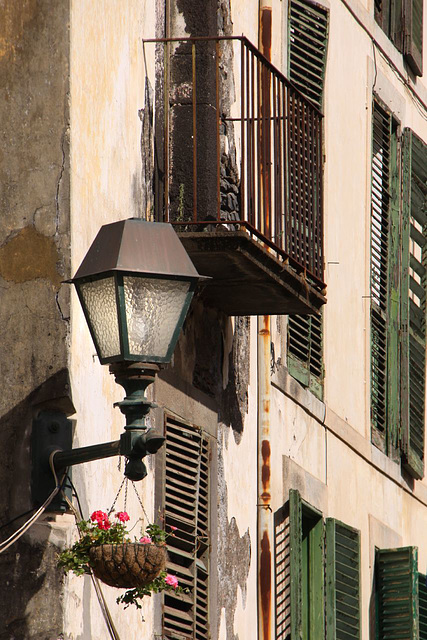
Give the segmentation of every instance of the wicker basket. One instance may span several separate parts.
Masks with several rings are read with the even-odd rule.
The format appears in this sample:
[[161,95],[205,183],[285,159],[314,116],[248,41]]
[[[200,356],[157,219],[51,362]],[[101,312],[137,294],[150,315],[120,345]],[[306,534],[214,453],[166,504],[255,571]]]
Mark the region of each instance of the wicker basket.
[[107,585],[119,588],[127,588],[142,587],[154,580],[166,566],[166,550],[165,545],[129,543],[121,544],[107,544],[91,547],[89,552],[91,565],[94,575]]

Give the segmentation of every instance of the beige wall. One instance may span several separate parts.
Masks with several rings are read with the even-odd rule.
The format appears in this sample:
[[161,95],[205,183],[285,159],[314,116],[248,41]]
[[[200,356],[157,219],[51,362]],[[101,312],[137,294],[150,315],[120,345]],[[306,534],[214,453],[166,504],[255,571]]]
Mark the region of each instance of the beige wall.
[[[427,481],[415,482],[413,490],[405,484],[397,465],[371,446],[369,429],[369,228],[371,121],[372,87],[395,110],[404,126],[410,126],[427,141],[427,125],[408,92],[377,50],[374,61],[371,39],[339,0],[332,0],[330,6],[330,28],[325,97],[325,242],[328,301],[325,311],[325,395],[323,404],[282,372],[273,378],[271,413],[272,514],[285,502],[289,488],[297,479],[306,490],[305,499],[317,501],[325,516],[333,516],[361,530],[363,575],[362,638],[368,638],[368,613],[371,590],[374,545],[414,544],[420,547],[420,570],[426,569],[427,549],[422,523],[427,505]],[[73,272],[78,265],[101,224],[140,214],[141,159],[139,110],[144,106],[144,68],[141,37],[155,37],[154,3],[141,0],[73,0],[71,18],[71,239]],[[245,593],[238,587],[233,629],[241,640],[256,638],[257,614],[256,572],[257,456],[256,443],[257,423],[256,321],[251,322],[251,353],[248,407],[243,434],[239,442],[222,426],[218,443],[224,462],[224,475],[228,493],[228,519],[235,518],[241,535],[249,528],[251,543],[251,560]],[[72,298],[71,373],[77,420],[75,446],[118,438],[123,421],[111,404],[123,397],[104,367],[99,365],[74,293]],[[108,637],[89,582],[72,578],[66,584],[66,627],[69,638],[92,639]],[[115,469],[116,462],[106,461],[89,464],[75,472],[76,484],[88,511],[109,506],[122,477]],[[121,637],[151,638],[152,618],[151,600],[144,608],[145,625],[134,612],[119,613],[112,590],[105,588],[109,604],[120,622]],[[258,4],[234,0],[231,7],[234,31],[257,43]],[[286,1],[273,0],[273,60],[279,67],[286,58]],[[351,7],[404,74],[401,60],[373,20],[373,3],[351,1]],[[173,410],[180,401],[163,382],[156,390],[159,405]],[[149,514],[153,504],[153,474],[142,483],[143,499]],[[218,611],[218,639],[231,640],[224,611]],[[272,328],[277,357],[286,362],[285,340]],[[186,404],[187,418],[202,422],[209,417]],[[419,79],[410,82],[425,101],[427,84]],[[153,73],[152,50],[147,61]]]

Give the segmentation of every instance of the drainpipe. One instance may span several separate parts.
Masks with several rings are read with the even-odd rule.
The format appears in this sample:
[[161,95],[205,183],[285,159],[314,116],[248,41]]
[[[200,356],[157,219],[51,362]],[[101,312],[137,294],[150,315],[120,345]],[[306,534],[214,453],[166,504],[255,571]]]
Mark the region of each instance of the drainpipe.
[[258,450],[258,477],[257,526],[258,574],[258,640],[272,640],[272,610],[273,604],[272,567],[273,520],[271,507],[270,478],[271,474],[270,463],[271,450],[270,441],[270,408],[271,404],[270,363],[271,346],[270,325],[270,316],[258,316],[257,323],[258,334],[257,347],[258,400],[257,446]]
[[[266,315],[257,317],[257,369],[258,391],[257,440],[258,472],[257,487],[257,547],[258,625],[258,640],[271,640],[274,631],[272,627],[273,613],[272,552],[272,545],[274,538],[272,513],[271,508],[270,478],[271,474],[270,465],[271,450],[270,439],[270,416],[271,398],[270,369],[271,347],[270,316]],[[271,35],[272,15],[271,0],[259,0],[259,48],[265,57],[271,60]],[[269,212],[264,210],[264,218],[269,226]],[[269,97],[269,87],[265,87],[262,93]],[[268,158],[260,157],[261,163],[268,162]],[[261,197],[261,202],[266,202],[268,207],[268,198]],[[264,171],[270,169],[264,166]]]

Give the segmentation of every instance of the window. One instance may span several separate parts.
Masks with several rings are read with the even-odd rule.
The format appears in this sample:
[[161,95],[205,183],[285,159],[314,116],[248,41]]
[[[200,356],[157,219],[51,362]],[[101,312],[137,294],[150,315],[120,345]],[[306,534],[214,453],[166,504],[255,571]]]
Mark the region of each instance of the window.
[[422,76],[423,7],[423,0],[375,0],[375,7],[374,12],[376,21],[394,44],[399,51],[402,52],[407,63],[415,75]]
[[424,472],[424,448],[425,374],[426,252],[424,248],[427,229],[427,146],[407,128],[400,137],[398,125],[392,115],[378,100],[374,98],[373,111],[373,140],[371,206],[371,409],[372,441],[388,455],[401,455],[403,464],[414,477],[421,478]]
[[[302,94],[318,108],[322,109],[328,35],[328,14],[327,10],[315,4],[299,0],[290,0],[288,26],[289,66],[288,71],[289,79],[295,84]],[[288,318],[288,369],[290,374],[315,393],[318,397],[322,397],[323,379],[322,316],[295,315]]]
[[322,514],[303,501],[297,490],[290,490],[289,501],[284,507],[280,517],[276,517],[275,534],[276,640],[321,640],[325,638],[329,640],[360,640],[360,549],[359,532],[332,518],[323,519]]
[[189,594],[181,594],[175,597],[171,591],[164,595],[163,622],[163,637],[178,640],[204,640],[209,637],[208,618],[209,539],[209,439],[201,430],[193,428],[168,417],[166,422],[164,512],[166,529],[176,526],[175,535],[168,538],[168,552],[169,558],[167,569],[172,571],[178,578],[180,585],[189,589]]
[[398,640],[427,640],[427,597],[426,576],[418,572],[418,549],[414,547],[403,547],[401,548],[376,550],[376,586],[375,590],[377,614],[376,619],[376,634],[377,640],[384,640],[391,638]]

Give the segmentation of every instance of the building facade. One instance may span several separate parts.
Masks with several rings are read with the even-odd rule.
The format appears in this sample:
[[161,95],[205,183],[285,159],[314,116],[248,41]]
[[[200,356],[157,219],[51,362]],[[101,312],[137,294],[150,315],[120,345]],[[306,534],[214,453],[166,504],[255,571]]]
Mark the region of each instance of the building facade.
[[[102,640],[109,638],[246,640],[427,639],[427,482],[425,476],[425,402],[427,154],[426,12],[422,0],[261,0],[247,3],[239,0],[60,0],[5,0],[0,3],[0,371],[1,375],[0,484],[0,640]],[[129,218],[172,223],[200,274],[209,276],[194,298],[171,363],[159,373],[150,393],[157,407],[150,412],[149,425],[166,437],[165,446],[147,458],[148,477],[118,494],[116,508],[128,510],[135,533],[150,520],[176,529],[168,544],[168,568],[189,591],[184,595],[158,594],[144,600],[141,612],[117,605],[115,588],[95,589],[89,576],[64,575],[57,567],[57,553],[77,539],[75,516],[62,502],[53,503],[10,547],[7,542],[47,497],[37,475],[39,442],[56,441],[45,416],[71,421],[73,448],[117,440],[123,429],[123,417],[114,405],[124,393],[99,361],[75,293],[65,281],[73,276],[102,224]],[[122,484],[124,461],[114,457],[73,467],[74,502],[86,518],[95,510],[109,510]]]

